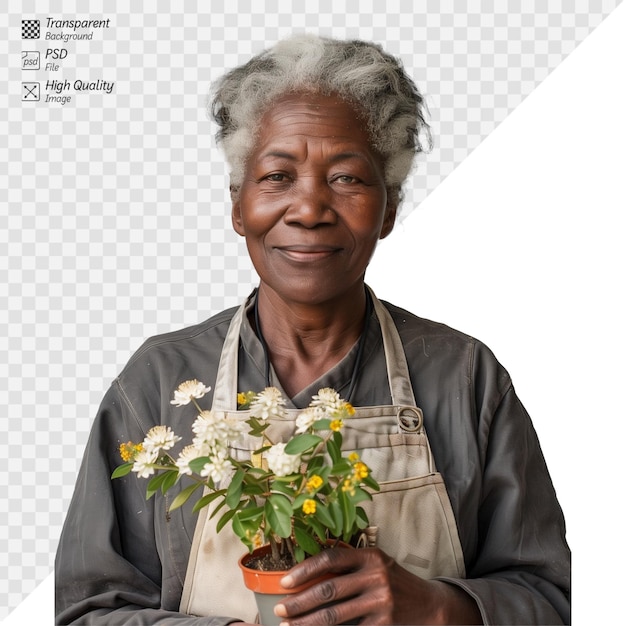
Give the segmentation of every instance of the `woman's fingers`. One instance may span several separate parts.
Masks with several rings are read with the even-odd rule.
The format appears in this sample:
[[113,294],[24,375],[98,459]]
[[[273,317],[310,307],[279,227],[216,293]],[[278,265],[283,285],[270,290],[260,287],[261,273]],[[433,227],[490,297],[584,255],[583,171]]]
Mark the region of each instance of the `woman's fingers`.
[[368,623],[378,623],[378,619],[390,621],[393,603],[387,573],[388,559],[384,553],[374,550],[328,550],[323,553],[305,561],[292,570],[290,574],[292,585],[297,585],[326,573],[333,572],[338,574],[347,573],[318,583],[306,590],[285,598],[276,608],[276,615],[289,619],[289,624],[339,624],[358,617],[368,616]]

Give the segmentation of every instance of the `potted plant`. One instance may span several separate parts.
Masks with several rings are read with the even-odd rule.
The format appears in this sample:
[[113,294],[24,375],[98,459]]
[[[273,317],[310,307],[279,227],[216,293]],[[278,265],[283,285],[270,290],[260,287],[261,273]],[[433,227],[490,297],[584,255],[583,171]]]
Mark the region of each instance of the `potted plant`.
[[[115,469],[111,478],[118,478],[132,472],[149,479],[146,494],[147,499],[160,490],[163,494],[180,481],[188,482],[172,502],[170,510],[180,507],[200,488],[204,492],[192,509],[197,511],[215,501],[214,515],[220,515],[217,525],[218,532],[229,523],[248,551],[240,565],[264,571],[273,570],[283,571],[339,541],[349,543],[353,536],[368,526],[367,514],[359,504],[372,498],[370,491],[380,488],[355,450],[344,454],[342,428],[355,410],[334,389],[324,388],[314,395],[309,406],[297,415],[293,436],[286,442],[272,442],[268,435],[269,419],[285,419],[285,401],[278,389],[269,387],[258,393],[250,392],[238,394],[238,405],[243,412],[241,419],[226,418],[219,412],[202,409],[198,402],[210,389],[197,380],[183,382],[175,391],[172,405],[181,406],[193,403],[199,414],[192,426],[193,440],[174,458],[169,451],[182,439],[168,426],[154,426],[141,443],[126,442],[119,447],[124,463]],[[232,456],[229,446],[245,435],[258,439],[258,447],[252,451],[249,459],[241,460]],[[246,582],[257,593],[258,582],[264,575],[254,574],[252,583]],[[261,547],[262,559],[252,553]],[[287,590],[274,591],[282,597]]]

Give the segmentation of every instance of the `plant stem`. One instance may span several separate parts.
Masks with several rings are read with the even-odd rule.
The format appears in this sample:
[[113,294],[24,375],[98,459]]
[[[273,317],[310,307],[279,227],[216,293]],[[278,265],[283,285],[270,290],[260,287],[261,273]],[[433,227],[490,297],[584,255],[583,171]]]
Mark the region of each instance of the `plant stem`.
[[275,539],[274,538],[273,534],[270,533],[269,537],[269,541],[271,549],[272,554],[272,558],[277,564],[280,560],[280,554],[278,546]]

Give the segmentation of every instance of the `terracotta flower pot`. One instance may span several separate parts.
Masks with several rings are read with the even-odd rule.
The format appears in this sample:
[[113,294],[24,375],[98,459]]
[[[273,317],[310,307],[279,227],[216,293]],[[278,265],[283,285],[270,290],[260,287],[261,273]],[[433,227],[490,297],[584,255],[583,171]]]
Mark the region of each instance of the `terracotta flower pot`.
[[[281,601],[285,596],[299,592],[321,581],[334,577],[334,574],[329,574],[299,586],[287,589],[280,584],[280,580],[285,576],[288,570],[270,571],[253,569],[245,566],[254,558],[268,554],[272,548],[266,545],[242,556],[238,563],[243,573],[244,583],[247,588],[254,592],[259,612],[259,622],[264,626],[278,626],[282,620],[274,614],[273,607]],[[341,547],[350,547],[342,543]]]

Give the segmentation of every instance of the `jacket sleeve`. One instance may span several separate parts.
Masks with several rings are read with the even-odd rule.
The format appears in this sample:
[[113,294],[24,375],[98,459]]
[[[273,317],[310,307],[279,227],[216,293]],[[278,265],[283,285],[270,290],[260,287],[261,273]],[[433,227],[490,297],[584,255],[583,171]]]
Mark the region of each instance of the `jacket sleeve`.
[[[463,588],[477,601],[485,624],[568,624],[570,620],[570,552],[565,539],[565,523],[534,428],[528,415],[518,398],[507,374],[496,361],[497,379],[507,381],[507,385],[489,383],[488,376],[479,374],[476,395],[476,422],[478,447],[481,451],[482,474],[477,502],[477,514],[474,522],[475,548],[467,557],[467,579],[447,581]],[[501,389],[485,401],[489,387]]]
[[165,548],[158,545],[155,530],[153,499],[145,500],[145,481],[137,480],[135,474],[111,481],[112,470],[122,462],[117,453],[120,443],[130,440],[136,442],[143,441],[146,432],[114,383],[104,399],[92,429],[58,547],[55,566],[56,624],[178,624],[188,626],[212,625],[219,626],[239,620],[226,617],[194,617],[163,608],[163,590],[171,581],[163,580],[162,556]]

